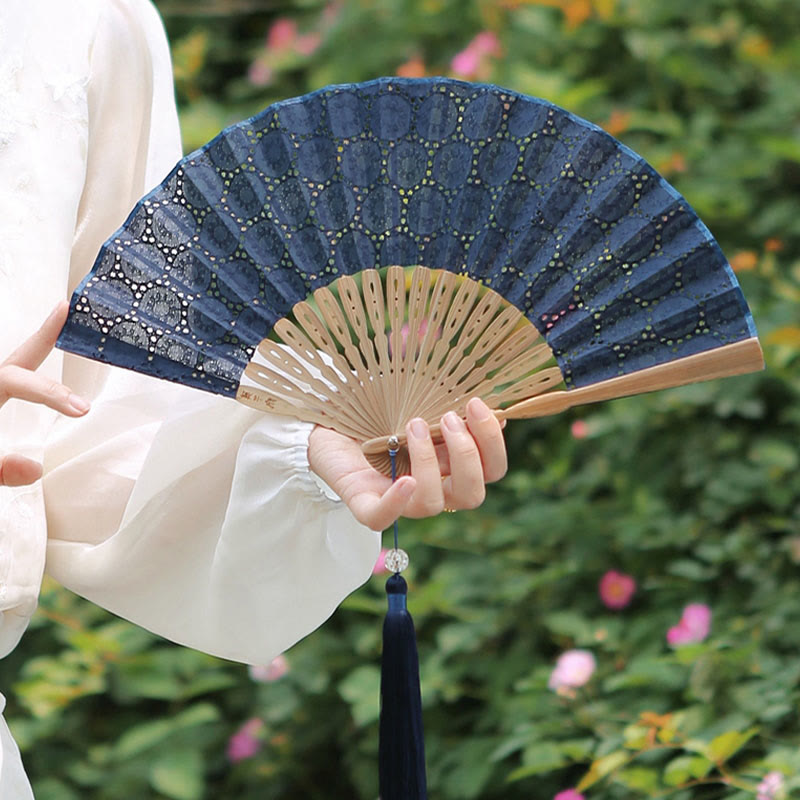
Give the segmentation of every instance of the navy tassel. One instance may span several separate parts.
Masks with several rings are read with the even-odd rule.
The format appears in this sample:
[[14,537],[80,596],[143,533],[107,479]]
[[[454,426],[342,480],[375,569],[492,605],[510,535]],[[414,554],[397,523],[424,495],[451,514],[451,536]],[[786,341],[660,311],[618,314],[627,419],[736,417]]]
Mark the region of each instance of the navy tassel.
[[380,800],[426,800],[427,794],[418,656],[413,621],[406,604],[407,584],[400,574],[394,574],[387,580],[388,610],[384,622],[381,685],[381,704],[379,742],[379,778]]

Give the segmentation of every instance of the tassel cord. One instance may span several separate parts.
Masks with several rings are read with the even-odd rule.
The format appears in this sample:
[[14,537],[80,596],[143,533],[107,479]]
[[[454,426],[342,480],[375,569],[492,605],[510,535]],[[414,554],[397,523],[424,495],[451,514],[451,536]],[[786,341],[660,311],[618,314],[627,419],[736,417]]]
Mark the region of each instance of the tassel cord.
[[[427,800],[427,793],[418,655],[413,620],[407,609],[407,584],[397,569],[386,581],[388,606],[383,629],[383,649],[381,679],[381,703],[379,745],[379,787],[381,800]],[[390,449],[393,482],[396,478],[395,461],[397,449]],[[398,551],[398,522],[394,522],[394,545]]]
[[[390,447],[389,451],[391,467],[391,475],[392,483],[396,482],[396,457],[399,449]],[[399,549],[399,526],[398,521],[396,518],[393,524],[394,546],[395,551]]]

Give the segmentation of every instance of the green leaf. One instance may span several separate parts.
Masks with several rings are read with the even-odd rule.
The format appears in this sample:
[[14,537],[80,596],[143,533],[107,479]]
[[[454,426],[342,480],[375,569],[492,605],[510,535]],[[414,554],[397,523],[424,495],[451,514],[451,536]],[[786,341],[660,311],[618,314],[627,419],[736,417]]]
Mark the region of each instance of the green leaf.
[[495,768],[490,757],[497,744],[496,740],[477,737],[468,739],[455,748],[449,750],[445,765],[446,770],[443,785],[445,797],[468,800],[480,797]]
[[363,665],[353,670],[346,678],[339,683],[339,692],[343,699],[349,703],[353,718],[357,725],[362,727],[375,721],[379,718],[380,692],[380,671],[377,667],[369,665]]
[[173,717],[146,722],[132,728],[121,736],[113,750],[112,758],[120,762],[159,745],[174,734],[180,731],[216,721],[219,717],[219,712],[214,706],[208,703],[199,703]]
[[162,743],[175,729],[171,719],[159,719],[154,721],[142,723],[132,728],[123,735],[118,741],[114,751],[114,759],[122,761],[137,755]]
[[787,136],[783,137],[777,136],[768,136],[762,138],[760,141],[761,146],[767,151],[782,158],[800,163],[800,143],[795,136]]
[[592,738],[581,738],[579,739],[572,739],[559,742],[559,748],[571,761],[586,761],[590,757],[596,746],[596,741]]
[[654,793],[658,787],[659,783],[659,774],[654,768],[634,766],[627,769],[621,770],[615,777],[615,781],[631,789],[650,795]]
[[707,752],[709,758],[717,764],[722,764],[738,751],[753,736],[757,733],[758,728],[752,728],[744,732],[734,731],[728,731],[714,738],[709,745]]
[[577,643],[594,642],[594,628],[584,616],[574,611],[558,611],[547,615],[544,619],[544,623],[553,633],[570,638]]
[[634,750],[639,750],[643,749],[648,745],[650,728],[638,725],[629,725],[623,730],[624,743],[625,747]]
[[631,755],[622,750],[612,752],[594,761],[591,765],[589,770],[584,776],[578,784],[576,788],[580,793],[611,773],[630,760]]
[[194,750],[180,750],[168,753],[154,763],[150,771],[150,782],[154,789],[174,800],[200,800],[204,792],[203,763],[200,753]]
[[35,792],[35,796],[37,800],[79,800],[79,794],[74,791],[61,781],[55,778],[46,778],[41,781],[33,781],[33,788]]
[[692,756],[688,755],[681,755],[669,762],[664,770],[663,779],[666,784],[670,786],[678,786],[693,778],[697,779],[705,776],[713,765],[710,760],[702,756],[696,755]]
[[523,768],[526,769],[528,775],[537,774],[551,771],[565,765],[569,761],[557,743],[545,741],[538,741],[530,744],[524,751],[522,758]]
[[673,657],[662,657],[642,656],[631,660],[623,671],[606,679],[603,688],[607,691],[645,687],[657,687],[661,689],[682,687],[685,683],[686,677],[685,669],[674,662]]

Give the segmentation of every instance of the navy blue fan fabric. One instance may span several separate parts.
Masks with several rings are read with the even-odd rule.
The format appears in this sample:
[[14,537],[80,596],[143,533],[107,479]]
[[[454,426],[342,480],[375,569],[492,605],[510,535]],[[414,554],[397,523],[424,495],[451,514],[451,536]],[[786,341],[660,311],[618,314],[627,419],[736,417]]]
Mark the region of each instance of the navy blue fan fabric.
[[340,276],[371,268],[420,265],[465,274],[492,288],[525,313],[552,347],[568,387],[583,386],[755,336],[753,322],[734,275],[716,242],[683,198],[641,158],[594,125],[548,103],[497,87],[449,80],[385,78],[363,84],[335,86],[275,105],[226,130],[207,145],[183,159],[161,184],[138,204],[124,225],[105,243],[90,274],[75,292],[60,348],[218,393],[233,395],[255,347],[294,304]]

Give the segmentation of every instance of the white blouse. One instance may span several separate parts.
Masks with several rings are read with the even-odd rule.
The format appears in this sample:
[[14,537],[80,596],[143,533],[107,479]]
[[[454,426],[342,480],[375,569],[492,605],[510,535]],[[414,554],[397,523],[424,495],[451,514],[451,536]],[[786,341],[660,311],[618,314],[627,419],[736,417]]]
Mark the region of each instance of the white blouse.
[[[317,482],[307,468],[308,424],[256,412],[231,401],[54,351],[41,370],[93,402],[91,411],[81,419],[64,418],[44,407],[12,400],[0,410],[0,453],[19,453],[44,462],[44,479],[30,487],[0,487],[0,658],[15,647],[36,605],[43,569],[69,588],[120,615],[173,640],[226,658],[264,664],[321,624],[345,596],[368,578],[379,551],[379,536],[356,522],[345,505]],[[162,179],[181,155],[168,49],[161,22],[148,0],[3,0],[0,9],[0,362],[37,329],[54,305],[71,292],[90,267],[102,242],[122,223],[138,198]],[[14,742],[0,716],[0,798],[26,800],[33,797]]]

